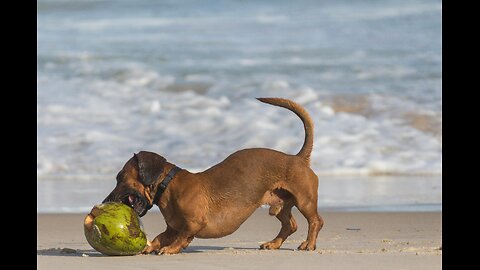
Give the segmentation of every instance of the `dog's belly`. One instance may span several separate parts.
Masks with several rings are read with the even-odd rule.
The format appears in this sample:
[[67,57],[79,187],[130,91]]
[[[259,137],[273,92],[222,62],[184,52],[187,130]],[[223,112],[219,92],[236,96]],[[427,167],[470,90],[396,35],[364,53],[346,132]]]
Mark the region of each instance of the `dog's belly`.
[[217,238],[226,236],[231,234],[237,230],[244,221],[248,219],[249,215],[250,217],[257,207],[256,204],[248,207],[229,207],[228,209],[224,208],[220,212],[215,212],[207,217],[207,223],[205,227],[195,235],[200,238]]
[[209,209],[210,210],[205,217],[206,223],[205,227],[196,234],[196,237],[201,238],[217,238],[229,235],[236,231],[253,213],[256,209],[262,205],[270,205],[271,207],[269,214],[276,215],[282,209],[285,199],[291,198],[290,193],[280,188],[275,187],[267,191],[263,194],[258,192],[257,196],[250,197],[247,201],[246,197],[226,200],[221,201]]

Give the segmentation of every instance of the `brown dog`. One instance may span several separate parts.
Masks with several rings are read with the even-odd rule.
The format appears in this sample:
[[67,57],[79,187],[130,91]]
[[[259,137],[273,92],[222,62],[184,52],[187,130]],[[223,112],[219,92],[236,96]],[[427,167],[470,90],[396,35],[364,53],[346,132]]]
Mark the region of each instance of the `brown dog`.
[[287,99],[273,98],[259,98],[260,101],[289,109],[298,115],[305,125],[305,141],[298,155],[290,155],[270,149],[258,148],[240,150],[232,154],[220,163],[200,173],[192,173],[184,169],[180,169],[159,155],[151,152],[141,151],[129,160],[118,174],[116,187],[104,201],[114,201],[127,203],[142,217],[155,203],[159,206],[167,225],[166,231],[158,235],[142,253],[175,254],[187,247],[194,237],[203,238],[217,238],[232,234],[259,207],[264,204],[270,205],[270,215],[274,215],[280,220],[282,227],[276,238],[261,245],[260,249],[278,249],[289,235],[297,231],[297,225],[291,213],[292,206],[296,206],[307,220],[309,225],[307,239],[297,248],[301,250],[315,250],[317,236],[324,222],[317,212],[317,200],[318,178],[308,165],[313,144],[313,123],[307,112],[299,105]]

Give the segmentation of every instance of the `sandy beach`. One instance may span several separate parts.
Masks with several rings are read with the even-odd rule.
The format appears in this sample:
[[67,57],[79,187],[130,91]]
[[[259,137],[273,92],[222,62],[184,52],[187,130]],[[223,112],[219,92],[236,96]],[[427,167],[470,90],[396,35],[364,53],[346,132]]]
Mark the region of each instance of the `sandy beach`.
[[[151,255],[144,255],[120,257],[111,257],[102,255],[91,248],[84,237],[83,230],[84,214],[37,214],[37,269],[44,269],[184,269],[293,269],[297,267],[304,269],[442,269],[442,212],[320,212],[326,223],[319,235],[316,251],[303,252],[294,250],[306,237],[307,224],[303,217],[295,208],[293,213],[299,226],[298,231],[289,237],[280,250],[258,250],[260,244],[271,239],[278,233],[280,225],[277,219],[269,216],[267,209],[258,209],[234,234],[218,239],[194,239],[188,248],[180,254],[163,256]],[[149,240],[164,230],[165,224],[160,213],[152,212],[142,218]]]

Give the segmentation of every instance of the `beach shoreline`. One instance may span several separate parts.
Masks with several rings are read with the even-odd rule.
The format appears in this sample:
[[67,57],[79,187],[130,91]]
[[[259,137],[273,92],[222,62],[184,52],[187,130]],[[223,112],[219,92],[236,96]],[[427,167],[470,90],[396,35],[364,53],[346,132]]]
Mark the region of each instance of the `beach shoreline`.
[[[307,222],[296,208],[292,213],[298,222],[298,231],[290,236],[279,250],[259,250],[260,244],[275,237],[281,227],[278,219],[268,216],[268,209],[259,208],[237,231],[230,235],[219,239],[195,239],[181,254],[161,256],[146,255],[119,257],[104,256],[92,249],[88,244],[83,234],[83,220],[86,214],[37,214],[37,269],[64,269],[67,264],[70,270],[81,269],[151,269],[155,268],[206,269],[258,269],[268,267],[279,269],[289,269],[300,266],[305,269],[442,269],[442,212],[320,212],[325,221],[325,226],[320,232],[315,251],[297,251],[296,247],[306,238]],[[159,213],[152,212],[141,218],[150,241],[165,229],[164,217]]]
[[[421,212],[442,211],[442,176],[330,176],[322,175],[321,172],[316,172],[319,176],[318,199],[319,211],[338,212],[348,211],[379,212]],[[116,182],[112,174],[111,179],[107,177],[94,177],[86,179],[79,178],[65,179],[49,178],[37,180],[37,213],[78,213],[89,212],[93,205],[102,201],[114,189]],[[159,212],[158,208],[154,207],[150,212]]]

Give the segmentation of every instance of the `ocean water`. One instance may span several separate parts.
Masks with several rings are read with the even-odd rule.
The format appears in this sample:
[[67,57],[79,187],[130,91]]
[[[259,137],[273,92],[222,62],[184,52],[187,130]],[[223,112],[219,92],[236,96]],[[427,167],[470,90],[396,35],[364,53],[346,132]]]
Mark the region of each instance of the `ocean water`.
[[[219,162],[238,149],[254,147],[266,147],[293,154],[299,151],[304,139],[303,125],[296,115],[284,109],[261,103],[254,97],[285,97],[300,103],[310,112],[315,124],[315,135],[311,166],[327,186],[319,194],[319,207],[390,207],[411,205],[413,210],[426,205],[441,209],[442,141],[442,1],[378,1],[372,0],[350,1],[188,1],[104,1],[38,0],[37,5],[37,212],[66,212],[85,211],[107,195],[114,186],[116,174],[133,154],[141,150],[157,152],[180,167],[195,171],[201,171]],[[393,195],[376,197],[379,186]],[[340,194],[327,196],[330,189]],[[364,201],[372,194],[376,199]]]

